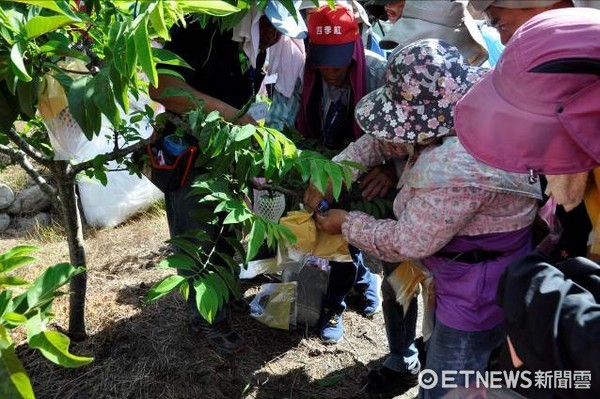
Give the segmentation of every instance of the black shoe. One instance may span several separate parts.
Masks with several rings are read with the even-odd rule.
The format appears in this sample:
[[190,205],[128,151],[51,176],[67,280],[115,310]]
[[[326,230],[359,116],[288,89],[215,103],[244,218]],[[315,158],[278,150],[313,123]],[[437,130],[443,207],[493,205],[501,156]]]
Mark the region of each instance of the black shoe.
[[414,374],[407,372],[398,372],[386,367],[380,367],[382,368],[370,371],[367,377],[367,385],[366,383],[365,391],[370,394],[393,394],[394,396],[401,395],[418,384],[418,373]]

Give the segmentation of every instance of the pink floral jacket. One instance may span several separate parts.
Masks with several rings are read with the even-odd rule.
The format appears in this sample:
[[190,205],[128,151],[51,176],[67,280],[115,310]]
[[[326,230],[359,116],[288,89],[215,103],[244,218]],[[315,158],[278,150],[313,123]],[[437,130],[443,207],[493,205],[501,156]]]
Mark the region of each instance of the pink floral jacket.
[[[428,148],[421,152],[412,166],[405,171],[400,182],[401,189],[394,202],[394,212],[397,220],[377,219],[360,212],[350,212],[342,225],[342,233],[349,243],[385,261],[394,262],[410,259],[421,259],[432,255],[445,246],[454,236],[475,236],[484,234],[515,231],[531,225],[537,212],[537,199],[541,198],[540,187],[529,185],[526,175],[507,173],[487,166],[477,161],[466,152],[456,137],[447,137],[442,145]],[[378,140],[369,135],[364,135],[335,157],[335,161],[347,160],[359,163],[369,168],[395,157],[405,156],[408,152],[405,146]]]

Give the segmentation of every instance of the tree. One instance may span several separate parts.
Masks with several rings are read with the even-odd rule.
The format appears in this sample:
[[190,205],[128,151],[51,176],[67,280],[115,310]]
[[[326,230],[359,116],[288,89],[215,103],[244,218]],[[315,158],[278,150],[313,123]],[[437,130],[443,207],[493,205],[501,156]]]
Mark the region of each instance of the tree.
[[[224,1],[199,2],[195,1],[116,1],[94,0],[86,2],[86,13],[79,9],[75,0],[33,1],[0,1],[0,152],[8,155],[13,162],[19,164],[41,187],[61,213],[67,236],[71,264],[85,267],[86,263],[80,215],[76,204],[75,177],[84,171],[106,182],[106,161],[121,160],[127,164],[126,155],[144,146],[146,142],[130,143],[140,137],[125,122],[122,116],[129,112],[129,99],[147,91],[147,84],[141,77],[140,72],[144,73],[150,84],[157,85],[156,63],[182,65],[186,64],[178,57],[167,51],[151,47],[150,39],[167,40],[169,27],[190,12],[223,17],[240,10]],[[115,151],[78,164],[53,159],[53,153],[46,134],[26,136],[12,127],[17,119],[27,120],[35,117],[38,106],[38,93],[45,77],[58,80],[67,94],[68,109],[88,138],[98,134],[103,123],[109,123],[114,131]],[[78,273],[71,281],[69,332],[73,339],[83,339],[85,335],[84,316],[86,273]],[[57,184],[56,190],[48,184],[31,161],[49,170]],[[82,70],[66,70],[64,61],[68,58],[78,60],[86,67]]]
[[[152,110],[148,108],[128,120],[123,117],[130,112],[130,99],[146,93],[149,85],[157,85],[159,73],[175,73],[157,68],[157,64],[187,66],[185,62],[173,53],[150,45],[152,40],[169,41],[169,28],[175,23],[185,23],[184,15],[198,13],[203,22],[218,16],[222,29],[232,28],[252,2],[237,0],[239,8],[221,0],[201,1],[185,0],[125,1],[91,0],[83,2],[69,0],[39,1],[30,0],[0,1],[0,150],[21,166],[41,187],[61,213],[69,246],[70,264],[86,267],[81,220],[76,201],[75,184],[77,175],[83,172],[106,183],[106,162],[116,160],[137,174],[139,170],[127,155],[138,150],[157,139],[139,140],[139,133],[129,122],[145,117],[159,124]],[[338,196],[343,183],[350,183],[349,167],[334,164],[316,153],[298,151],[291,141],[275,130],[248,126],[239,127],[226,122],[216,113],[204,115],[200,107],[184,117],[190,134],[199,140],[203,156],[198,158],[212,170],[196,182],[196,192],[205,201],[215,201],[218,213],[225,213],[221,227],[223,239],[239,251],[244,262],[252,258],[265,238],[270,246],[282,238],[293,239],[285,229],[252,213],[244,201],[249,194],[255,177],[263,177],[271,181],[269,188],[296,175],[305,183],[310,177],[322,190],[330,179]],[[53,159],[53,151],[44,132],[30,135],[14,130],[14,121],[34,118],[39,107],[38,96],[45,79],[55,79],[65,92],[69,112],[89,139],[98,135],[103,125],[111,125],[114,151],[79,163]],[[195,242],[206,239],[200,231],[193,237],[177,237],[172,242],[187,254],[168,258],[162,266],[194,269],[199,310],[209,319],[229,296],[237,293],[231,280],[238,263],[221,253],[200,253]],[[74,339],[83,339],[86,335],[84,322],[86,273],[75,274],[70,283],[72,294],[70,298],[69,335]],[[172,276],[160,283],[150,296],[155,299],[175,289],[185,290],[180,277]],[[33,163],[48,168],[57,184],[56,189],[47,184]],[[230,266],[229,271],[212,263],[213,255],[220,257]],[[244,234],[249,238],[247,253],[239,242]],[[83,67],[74,68],[65,63],[68,58]],[[286,7],[293,8],[292,0],[283,0]],[[265,1],[257,0],[256,5],[264,8]]]

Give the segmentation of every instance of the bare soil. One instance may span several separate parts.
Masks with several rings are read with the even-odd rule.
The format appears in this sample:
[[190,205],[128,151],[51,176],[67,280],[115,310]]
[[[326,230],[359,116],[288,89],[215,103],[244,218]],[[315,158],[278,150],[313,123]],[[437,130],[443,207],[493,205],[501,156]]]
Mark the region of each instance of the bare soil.
[[[244,350],[232,355],[222,354],[207,344],[203,336],[194,334],[187,327],[184,302],[180,296],[172,295],[151,304],[144,303],[143,299],[150,286],[169,272],[152,267],[169,253],[168,232],[165,215],[159,212],[140,216],[114,229],[87,231],[88,286],[86,320],[89,337],[86,341],[72,344],[71,349],[74,354],[93,356],[95,360],[88,366],[76,369],[64,369],[50,363],[38,353],[30,350],[23,344],[24,334],[17,332],[14,337],[20,344],[18,353],[30,375],[38,398],[344,398],[365,398],[362,380],[369,370],[380,365],[388,351],[382,313],[370,319],[362,317],[351,308],[344,313],[345,337],[338,345],[323,345],[314,331],[286,331],[269,329],[244,312],[232,314],[232,323],[243,336],[247,344]],[[48,239],[28,235],[21,237],[6,237],[0,241],[0,250],[5,250],[17,244],[30,243],[40,246],[40,265],[26,268],[23,274],[32,279],[43,266],[68,260],[66,243],[60,238]],[[57,317],[51,328],[62,330],[67,329],[68,311],[67,297],[62,297],[55,302],[54,311]],[[243,297],[249,301],[265,278],[242,282]],[[399,398],[414,398],[418,391],[414,388]]]

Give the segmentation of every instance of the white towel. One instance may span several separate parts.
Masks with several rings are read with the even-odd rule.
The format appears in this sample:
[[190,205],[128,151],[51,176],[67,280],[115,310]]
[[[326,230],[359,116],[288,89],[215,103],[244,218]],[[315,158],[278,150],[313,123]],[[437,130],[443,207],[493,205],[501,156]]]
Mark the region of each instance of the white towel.
[[273,75],[277,74],[277,80],[275,85],[275,89],[288,98],[292,96],[298,79],[302,80],[303,76],[306,53],[303,39],[293,39],[287,36],[282,35],[279,41],[274,45],[268,49],[268,54],[269,64],[267,69],[268,75]]

